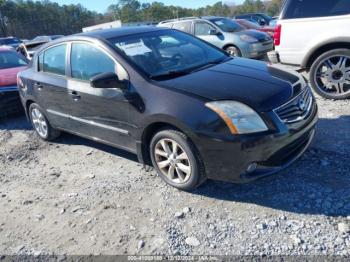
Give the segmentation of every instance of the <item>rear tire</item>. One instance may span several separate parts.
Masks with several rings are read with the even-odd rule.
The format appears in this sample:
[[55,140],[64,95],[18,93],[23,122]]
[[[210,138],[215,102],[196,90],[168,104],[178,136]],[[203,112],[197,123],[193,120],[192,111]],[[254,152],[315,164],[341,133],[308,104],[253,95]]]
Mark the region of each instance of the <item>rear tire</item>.
[[228,46],[230,47],[226,47],[225,50],[225,51],[232,56],[237,57],[241,57],[241,53],[240,53],[239,49],[233,46]]
[[332,99],[337,100],[350,98],[350,49],[336,49],[327,52],[318,57],[313,63],[310,69],[309,76],[311,85],[314,91],[321,96],[328,99]]
[[59,137],[61,133],[57,130],[52,127],[44,113],[44,111],[38,104],[34,103],[32,103],[29,107],[28,111],[31,123],[37,135],[42,139],[46,141],[51,141]]
[[152,139],[150,145],[150,153],[152,162],[160,177],[168,184],[180,190],[187,191],[192,191],[206,181],[206,178],[202,162],[193,144],[185,134],[179,131],[171,129],[164,129],[155,134],[155,135]]

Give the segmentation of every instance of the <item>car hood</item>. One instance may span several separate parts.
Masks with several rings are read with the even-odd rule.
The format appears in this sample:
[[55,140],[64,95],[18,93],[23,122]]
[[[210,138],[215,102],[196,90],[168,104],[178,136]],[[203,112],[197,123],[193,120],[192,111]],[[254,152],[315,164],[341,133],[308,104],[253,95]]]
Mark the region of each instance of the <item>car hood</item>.
[[239,101],[246,104],[259,111],[269,111],[278,107],[292,98],[294,94],[293,84],[302,80],[297,73],[290,71],[286,71],[267,63],[254,60],[239,58],[235,58],[225,63],[221,64],[184,76],[160,82],[165,87],[179,90],[196,95],[209,100],[232,100]]
[[252,37],[256,39],[260,42],[262,42],[267,41],[272,39],[270,37],[266,35],[266,33],[252,29],[249,30],[244,30],[239,32],[238,34],[241,35],[247,35]]
[[7,86],[16,85],[17,83],[17,73],[26,68],[27,67],[16,67],[14,68],[0,69],[0,87],[3,86]]

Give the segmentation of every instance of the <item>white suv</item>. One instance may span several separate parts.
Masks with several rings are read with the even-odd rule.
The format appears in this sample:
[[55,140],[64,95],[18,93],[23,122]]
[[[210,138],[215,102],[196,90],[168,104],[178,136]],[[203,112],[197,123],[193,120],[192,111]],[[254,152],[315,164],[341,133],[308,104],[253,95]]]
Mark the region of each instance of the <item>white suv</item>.
[[341,99],[350,98],[350,0],[286,0],[276,28],[275,37],[275,51],[269,52],[269,58],[271,62],[278,62],[291,65],[296,65],[309,72],[310,82],[314,90],[320,95],[326,98],[335,99]]

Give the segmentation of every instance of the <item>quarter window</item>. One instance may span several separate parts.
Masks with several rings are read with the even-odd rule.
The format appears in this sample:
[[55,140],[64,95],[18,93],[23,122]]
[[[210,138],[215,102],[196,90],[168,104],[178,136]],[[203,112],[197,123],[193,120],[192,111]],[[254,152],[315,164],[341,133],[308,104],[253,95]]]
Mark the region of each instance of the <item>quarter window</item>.
[[297,1],[289,1],[286,6],[286,10],[283,18],[286,19],[309,18],[314,17],[322,17],[343,15],[350,14],[350,0],[323,0],[316,3],[314,0],[299,0]]
[[[65,75],[66,55],[67,44],[63,44],[62,45],[56,46],[48,49],[44,52],[42,60],[43,61],[42,66],[42,71],[59,75]],[[41,56],[39,56],[39,66],[40,62]],[[39,67],[40,70],[40,66]]]
[[116,73],[117,69],[115,64],[113,60],[109,56],[99,49],[92,46],[93,45],[82,43],[73,43],[72,47],[71,56],[71,61],[72,77],[77,79],[89,81],[93,77],[102,73],[107,73],[112,72]]
[[209,24],[207,23],[201,22],[197,22],[199,23],[195,23],[195,35],[203,36],[208,35],[210,35],[211,30],[215,30],[215,28]]

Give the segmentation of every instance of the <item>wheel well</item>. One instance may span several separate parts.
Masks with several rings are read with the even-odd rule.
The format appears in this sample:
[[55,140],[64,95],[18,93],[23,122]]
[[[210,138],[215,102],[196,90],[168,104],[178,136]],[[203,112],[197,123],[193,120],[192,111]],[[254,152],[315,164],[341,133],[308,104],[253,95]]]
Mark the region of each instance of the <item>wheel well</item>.
[[29,108],[32,103],[36,103],[35,102],[31,100],[27,100],[25,106],[27,117],[29,117]]
[[242,52],[240,50],[236,45],[232,44],[228,44],[224,46],[223,49],[224,50],[225,50],[229,47],[235,47],[238,51],[240,53]]
[[348,42],[337,42],[333,43],[327,44],[316,49],[309,57],[305,66],[305,67],[308,71],[311,67],[313,63],[319,56],[328,51],[335,49],[343,48],[350,49],[350,43]]
[[150,148],[150,143],[153,137],[159,130],[167,128],[177,130],[181,132],[184,132],[175,126],[168,123],[162,122],[156,122],[158,123],[153,123],[146,128],[143,133],[142,138],[142,155],[144,163],[151,166],[152,164],[150,155],[150,151],[149,146]]

